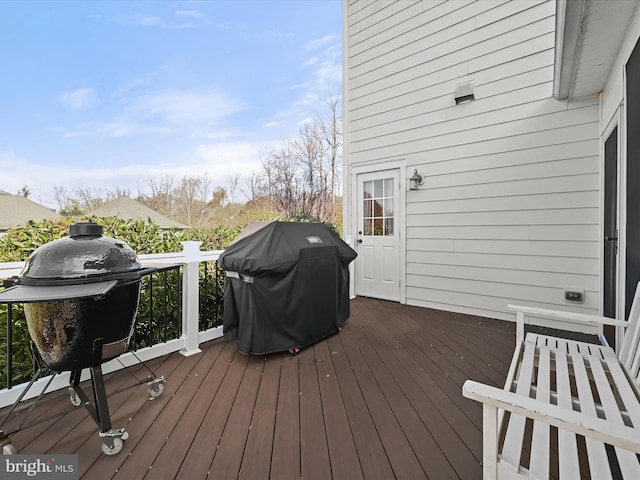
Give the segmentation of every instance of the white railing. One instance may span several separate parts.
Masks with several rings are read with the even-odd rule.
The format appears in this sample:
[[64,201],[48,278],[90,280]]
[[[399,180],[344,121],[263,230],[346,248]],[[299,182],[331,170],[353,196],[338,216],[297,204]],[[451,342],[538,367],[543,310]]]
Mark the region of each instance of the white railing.
[[[163,254],[157,254],[137,255],[143,266],[148,267],[182,266],[183,270],[182,291],[182,333],[179,338],[138,350],[134,353],[140,360],[146,361],[176,352],[186,356],[196,354],[200,352],[199,344],[222,336],[222,327],[217,327],[199,332],[199,267],[202,262],[216,261],[223,251],[199,251],[201,242],[187,241],[182,243],[183,247],[182,252]],[[102,371],[106,374],[138,363],[137,359],[130,353],[126,353],[115,359],[102,364]],[[13,404],[26,387],[27,383],[0,390],[0,408]],[[0,263],[0,279],[19,275],[25,262]],[[69,385],[69,372],[57,376],[52,382],[47,391],[65,388]],[[44,387],[49,377],[39,379],[27,393],[25,399],[36,397]]]

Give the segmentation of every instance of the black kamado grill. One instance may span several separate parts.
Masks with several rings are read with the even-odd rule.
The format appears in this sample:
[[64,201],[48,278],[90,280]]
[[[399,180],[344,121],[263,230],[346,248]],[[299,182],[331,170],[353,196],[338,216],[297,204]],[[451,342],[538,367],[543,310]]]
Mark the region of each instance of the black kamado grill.
[[[99,427],[103,453],[110,455],[118,453],[128,435],[123,428],[112,430],[101,365],[127,351],[134,327],[138,306],[141,276],[156,269],[143,269],[133,249],[123,242],[103,235],[103,227],[93,222],[82,222],[69,226],[69,236],[43,245],[31,254],[19,276],[5,281],[6,289],[0,292],[0,303],[24,303],[29,334],[45,366],[55,373],[38,398],[42,397],[54,376],[63,371],[71,371],[69,388],[71,401],[75,406],[84,405]],[[149,394],[154,397],[163,392],[165,378],[156,376],[152,373],[144,382],[149,385]],[[90,369],[94,397],[92,403],[80,385],[81,375],[84,368]],[[40,367],[29,384],[0,423],[1,428],[44,370]],[[0,441],[5,452],[13,450],[6,433],[0,430]]]

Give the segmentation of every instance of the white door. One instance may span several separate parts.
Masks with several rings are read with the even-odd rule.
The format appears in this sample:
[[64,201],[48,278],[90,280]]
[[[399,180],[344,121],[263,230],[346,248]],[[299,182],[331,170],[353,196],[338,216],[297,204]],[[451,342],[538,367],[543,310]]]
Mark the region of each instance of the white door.
[[358,295],[378,298],[396,301],[400,301],[400,247],[399,216],[400,202],[399,169],[357,174],[357,216],[357,248],[358,256],[356,260],[356,291]]

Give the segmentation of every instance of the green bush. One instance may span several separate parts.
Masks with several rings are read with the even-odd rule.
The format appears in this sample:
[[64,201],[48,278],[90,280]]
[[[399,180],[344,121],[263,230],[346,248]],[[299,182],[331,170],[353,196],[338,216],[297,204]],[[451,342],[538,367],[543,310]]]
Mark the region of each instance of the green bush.
[[[181,335],[181,276],[177,269],[153,274],[153,288],[148,275],[142,279],[138,314],[132,339],[132,348],[137,349],[177,338]],[[177,230],[163,231],[150,220],[123,220],[115,217],[95,218],[90,219],[104,227],[104,235],[124,241],[139,254],[181,252],[182,246],[180,242],[189,240],[202,242],[201,250],[222,250],[240,233],[241,227],[226,228],[221,226],[203,229]],[[33,372],[34,356],[32,352],[23,307],[17,304],[12,306],[12,372],[8,372],[7,343],[8,331],[7,304],[0,304],[0,389],[8,385],[7,375],[11,375],[13,385],[29,380]],[[77,218],[69,218],[56,221],[29,222],[27,225],[11,229],[0,240],[0,262],[24,261],[40,246],[67,235],[69,226],[77,222]],[[201,311],[208,317],[200,319],[201,328],[209,328],[221,324],[224,274],[220,272],[216,262],[201,265]],[[209,282],[203,282],[205,275]]]

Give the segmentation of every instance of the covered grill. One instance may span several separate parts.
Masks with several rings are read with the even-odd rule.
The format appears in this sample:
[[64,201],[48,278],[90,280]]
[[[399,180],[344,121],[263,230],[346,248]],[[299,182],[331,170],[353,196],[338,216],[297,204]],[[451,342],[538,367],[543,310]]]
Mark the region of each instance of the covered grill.
[[[71,400],[74,405],[85,404],[99,426],[105,453],[114,454],[122,448],[122,442],[127,436],[123,429],[112,430],[101,371],[101,364],[124,353],[128,348],[134,327],[139,298],[141,276],[155,269],[143,269],[133,249],[122,241],[103,236],[103,227],[92,222],[82,222],[69,226],[69,236],[43,245],[31,254],[20,275],[5,282],[6,289],[0,293],[0,303],[24,303],[29,334],[46,366],[55,372],[71,371],[70,388]],[[93,405],[79,385],[83,368],[90,368],[93,385],[94,399]],[[155,396],[162,392],[164,378],[150,382],[150,394]],[[39,370],[31,383],[41,374]]]
[[322,223],[280,222],[256,222],[249,225],[220,257],[219,262],[226,271],[223,329],[225,339],[238,339],[238,350],[244,353],[262,354],[288,350],[292,351],[309,345],[337,331],[349,318],[349,263],[355,259],[357,253]]

